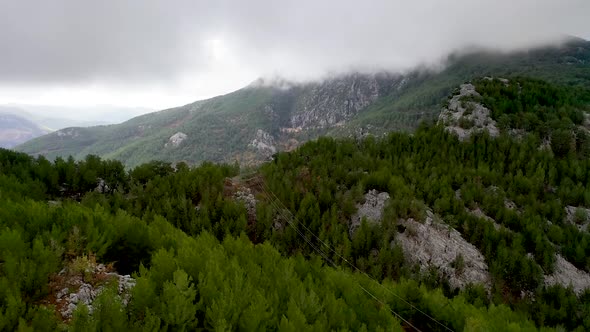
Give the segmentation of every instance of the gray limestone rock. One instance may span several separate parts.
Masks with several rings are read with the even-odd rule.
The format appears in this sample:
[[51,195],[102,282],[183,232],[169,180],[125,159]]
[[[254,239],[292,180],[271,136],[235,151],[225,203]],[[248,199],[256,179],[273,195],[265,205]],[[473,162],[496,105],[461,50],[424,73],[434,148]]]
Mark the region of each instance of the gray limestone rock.
[[499,136],[499,131],[494,120],[490,117],[491,111],[478,102],[463,100],[467,97],[481,97],[474,87],[471,83],[461,84],[459,94],[453,96],[449,102],[447,107],[443,109],[439,116],[438,123],[444,125],[446,130],[454,133],[458,136],[460,140],[467,140],[473,133],[480,132],[487,130],[490,136],[495,137]]
[[556,257],[555,271],[550,275],[545,275],[544,281],[545,285],[553,285],[558,284],[567,287],[572,286],[575,293],[580,295],[585,289],[590,287],[590,274],[577,268],[560,255],[558,254]]
[[479,218],[481,218],[490,222],[496,230],[500,230],[502,229],[507,230],[505,227],[499,224],[492,218],[487,215],[478,207],[476,209],[472,210],[465,208],[466,211],[471,214]]
[[411,219],[399,221],[399,225],[403,230],[399,232],[392,244],[399,244],[404,251],[404,255],[409,261],[419,265],[423,272],[432,267],[436,268],[448,279],[451,286],[462,289],[470,283],[483,285],[489,288],[491,281],[488,267],[482,254],[471,244],[461,237],[459,232],[449,226],[434,220],[434,215],[429,211],[425,222],[421,223]]
[[566,222],[574,225],[581,231],[588,231],[588,226],[590,223],[590,209],[582,207],[566,206],[565,209],[566,214],[565,219]]
[[381,221],[383,210],[387,201],[390,197],[388,193],[384,192],[379,192],[376,190],[371,190],[365,194],[365,202],[362,204],[357,204],[357,212],[352,217],[351,224],[350,222],[349,232],[352,237],[357,228],[361,225],[363,218],[367,218],[366,219],[368,223],[378,223]]
[[177,132],[169,138],[169,140],[165,145],[165,147],[172,147],[174,148],[180,146],[181,143],[188,138],[188,135],[182,132]]
[[255,197],[251,192],[250,188],[244,187],[238,190],[234,195],[234,198],[238,201],[243,203],[246,208],[249,218],[253,218],[255,221],[256,215],[256,207],[257,201]]
[[258,154],[266,158],[270,158],[274,154],[277,152],[276,144],[274,139],[272,135],[261,129],[257,129],[255,137],[248,145],[248,147],[255,149]]
[[347,120],[372,103],[379,97],[379,87],[376,78],[369,76],[353,75],[347,79],[334,80],[333,82],[329,80],[323,83],[312,87],[311,91],[302,99],[297,107],[297,112],[291,116],[290,123],[293,128],[299,127],[308,129],[315,128],[325,128],[334,126],[343,121]]
[[[70,280],[66,282],[74,288],[79,285],[78,289],[70,293],[70,287],[66,287],[60,290],[56,294],[56,298],[59,304],[59,311],[64,319],[70,319],[79,304],[83,304],[87,306],[90,313],[92,313],[94,300],[101,294],[104,289],[104,285],[100,284],[94,285],[81,281],[79,276],[69,276]],[[115,279],[118,283],[117,292],[124,306],[128,304],[131,296],[131,290],[135,285],[135,279],[128,275],[120,275],[114,272],[105,272],[106,268],[102,263],[91,267],[90,273],[94,275],[100,274],[104,278],[111,280]],[[59,274],[66,278],[68,277],[67,271],[64,270]]]

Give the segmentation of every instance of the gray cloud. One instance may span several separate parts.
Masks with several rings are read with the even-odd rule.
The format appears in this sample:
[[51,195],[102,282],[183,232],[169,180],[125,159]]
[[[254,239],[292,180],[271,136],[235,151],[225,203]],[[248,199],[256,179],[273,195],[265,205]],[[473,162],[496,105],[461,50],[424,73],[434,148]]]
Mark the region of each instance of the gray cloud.
[[[0,85],[30,85],[115,84],[119,86],[206,84],[198,81],[219,74],[224,76],[218,80],[230,81],[243,70],[242,76],[279,74],[287,77],[310,78],[327,73],[346,70],[403,69],[417,64],[435,62],[449,52],[468,45],[478,45],[509,50],[555,41],[560,35],[569,34],[590,39],[590,0],[434,0],[412,1],[391,0],[345,1],[340,0],[317,1],[306,0],[292,1],[255,0],[245,1],[201,1],[111,0],[98,1],[72,0],[36,1],[28,0],[0,0]],[[215,51],[223,53],[223,62],[216,58]],[[221,69],[226,66],[233,66],[230,73]],[[211,49],[216,40],[220,50]]]

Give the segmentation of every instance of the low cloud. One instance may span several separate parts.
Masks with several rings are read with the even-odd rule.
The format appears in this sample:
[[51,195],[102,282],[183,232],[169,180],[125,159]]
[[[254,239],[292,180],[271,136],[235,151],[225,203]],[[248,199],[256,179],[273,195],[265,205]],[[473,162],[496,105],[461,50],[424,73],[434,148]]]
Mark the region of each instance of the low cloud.
[[420,64],[434,63],[450,52],[472,45],[508,50],[519,49],[557,41],[566,34],[590,38],[590,2],[586,0],[511,0],[479,1],[465,0],[443,1],[434,0],[412,1],[387,0],[379,1],[257,1],[215,1],[105,0],[101,1],[57,0],[52,1],[0,0],[0,42],[3,47],[0,53],[0,87],[32,87],[113,86],[139,90],[146,87],[155,91],[175,90],[182,94],[208,94],[231,89],[258,76],[280,76],[299,79],[315,78],[326,74],[351,70],[401,70]]

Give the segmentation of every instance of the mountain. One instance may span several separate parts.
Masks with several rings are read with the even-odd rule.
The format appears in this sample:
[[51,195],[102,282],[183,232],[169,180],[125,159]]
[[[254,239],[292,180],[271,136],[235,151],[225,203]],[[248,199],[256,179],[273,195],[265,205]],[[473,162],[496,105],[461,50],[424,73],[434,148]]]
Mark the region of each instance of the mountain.
[[50,130],[28,119],[21,110],[13,108],[0,108],[0,147],[5,148],[10,148],[34,138],[44,135],[50,132]]
[[102,105],[90,107],[70,107],[38,105],[10,104],[8,105],[0,105],[0,147],[11,148],[32,139],[49,133],[57,130],[69,127],[86,127],[111,124],[120,123],[138,115],[152,111],[150,109],[134,107],[122,107],[106,105]]
[[120,123],[142,114],[153,112],[153,109],[138,107],[128,107],[109,105],[83,106],[78,107],[66,106],[44,105],[16,104],[8,104],[0,107],[4,108],[19,109],[17,114],[21,114],[30,120],[53,130],[57,130],[69,127],[85,127]]
[[[551,83],[541,79],[485,77],[461,84],[446,100],[437,125],[423,123],[412,133],[393,132],[386,136],[361,139],[321,137],[287,152],[275,153],[274,161],[240,171],[239,165],[204,163],[198,167],[154,161],[126,170],[122,162],[87,156],[82,160],[34,158],[22,153],[0,149],[0,266],[5,292],[10,295],[1,324],[11,331],[31,320],[34,327],[95,329],[106,322],[119,329],[158,330],[182,325],[196,331],[232,327],[256,331],[264,329],[308,330],[483,331],[590,331],[590,295],[590,122],[590,89]],[[329,125],[335,115],[320,114],[312,125]],[[175,134],[167,146],[182,146],[189,135]],[[256,146],[267,148],[270,134],[257,133]],[[297,121],[291,128],[308,120],[291,116]]]
[[447,95],[461,83],[483,76],[527,76],[543,79],[566,86],[590,86],[590,42],[579,39],[571,39],[561,45],[509,53],[486,50],[474,50],[458,52],[449,56],[442,70],[419,68],[406,73],[378,73],[374,74],[352,73],[328,78],[320,82],[296,83],[280,80],[259,80],[240,90],[221,96],[175,108],[140,116],[118,125],[102,126],[90,128],[68,128],[30,141],[18,147],[20,151],[35,155],[42,154],[50,158],[72,155],[79,160],[89,153],[120,160],[130,167],[155,159],[174,162],[185,161],[192,164],[204,161],[254,163],[267,159],[278,150],[289,150],[305,141],[324,135],[341,136],[361,136],[368,133],[380,134],[393,130],[413,130],[421,120],[435,120]]
[[[240,165],[203,163],[197,167],[154,161],[127,170],[121,162],[89,155],[81,160],[34,158],[23,153],[0,149],[0,267],[9,297],[2,322],[10,331],[31,321],[34,328],[63,326],[91,330],[107,322],[121,331],[129,327],[145,330],[181,326],[205,330],[238,326],[246,330],[278,329],[299,330],[498,331],[590,331],[590,123],[590,90],[587,85],[527,77],[482,77],[459,84],[443,101],[437,124],[422,123],[413,133],[393,132],[381,137],[343,138],[320,137],[291,151],[275,153],[271,162],[240,170]],[[260,81],[236,93],[233,100],[227,96],[194,104],[195,112],[219,112],[231,120],[232,102],[248,101],[256,110],[259,101],[245,92],[270,90],[267,104],[282,95],[284,103],[270,106],[285,111],[274,118],[283,135],[345,129],[384,95],[393,95],[407,76],[390,75],[350,76],[312,85]],[[272,153],[275,135],[257,128],[251,147]],[[181,148],[191,137],[179,131],[164,143],[165,149]],[[347,103],[348,114],[338,101],[351,95],[350,83],[357,98]],[[80,131],[64,130],[59,133],[79,140]],[[167,111],[139,118],[161,116],[169,122]],[[177,110],[179,121],[192,115]],[[310,114],[310,106],[322,111]],[[104,126],[104,131],[122,126]]]

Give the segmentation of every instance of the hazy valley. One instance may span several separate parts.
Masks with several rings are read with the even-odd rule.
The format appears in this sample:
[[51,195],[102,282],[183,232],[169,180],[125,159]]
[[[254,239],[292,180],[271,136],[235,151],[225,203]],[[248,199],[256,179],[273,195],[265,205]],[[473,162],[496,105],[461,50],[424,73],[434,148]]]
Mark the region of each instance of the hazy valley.
[[[7,148],[12,148],[32,139],[64,128],[73,127],[88,127],[100,125],[114,124],[123,122],[135,116],[149,111],[149,109],[141,108],[131,108],[107,106],[69,108],[65,107],[34,105],[24,105],[13,104],[9,105],[0,105],[0,147]],[[93,112],[97,115],[87,115],[86,112]]]

